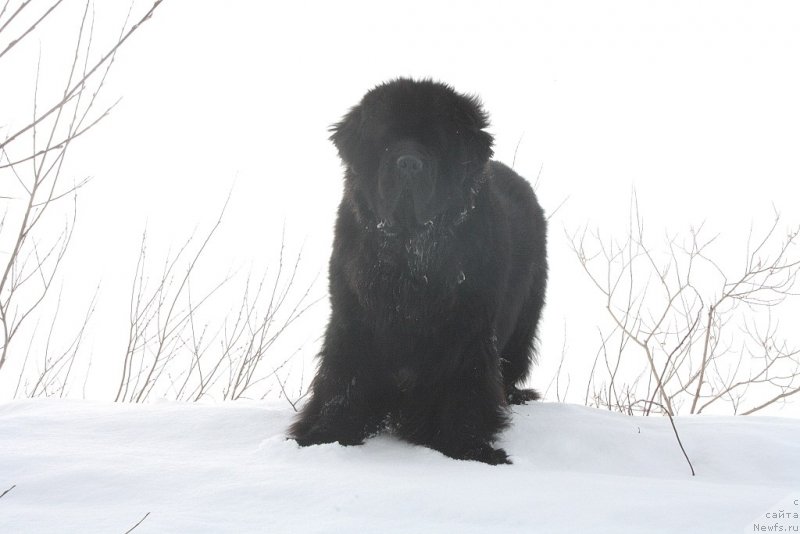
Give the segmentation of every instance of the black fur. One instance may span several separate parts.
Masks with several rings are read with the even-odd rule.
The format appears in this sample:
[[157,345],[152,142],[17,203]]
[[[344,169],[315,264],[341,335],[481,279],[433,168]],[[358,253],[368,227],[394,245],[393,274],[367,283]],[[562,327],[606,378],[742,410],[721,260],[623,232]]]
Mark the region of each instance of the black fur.
[[509,422],[508,405],[537,399],[535,391],[517,388],[527,377],[533,358],[533,343],[544,300],[547,273],[546,252],[546,221],[530,185],[507,166],[491,160],[493,138],[485,129],[489,121],[478,100],[455,92],[451,87],[437,82],[400,79],[373,88],[331,131],[346,170],[344,194],[338,212],[329,277],[332,312],[310,397],[289,433],[301,445],[335,442],[351,446],[387,427],[406,440],[432,448],[454,458],[476,460],[491,464],[510,463],[504,450],[492,447],[498,434]]

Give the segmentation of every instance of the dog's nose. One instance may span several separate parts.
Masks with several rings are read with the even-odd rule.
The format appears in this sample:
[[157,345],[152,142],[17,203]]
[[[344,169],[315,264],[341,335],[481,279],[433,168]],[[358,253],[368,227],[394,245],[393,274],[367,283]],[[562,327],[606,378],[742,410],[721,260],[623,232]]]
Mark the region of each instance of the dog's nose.
[[418,157],[411,155],[404,155],[397,158],[396,164],[401,173],[411,175],[419,174],[423,167],[423,163]]

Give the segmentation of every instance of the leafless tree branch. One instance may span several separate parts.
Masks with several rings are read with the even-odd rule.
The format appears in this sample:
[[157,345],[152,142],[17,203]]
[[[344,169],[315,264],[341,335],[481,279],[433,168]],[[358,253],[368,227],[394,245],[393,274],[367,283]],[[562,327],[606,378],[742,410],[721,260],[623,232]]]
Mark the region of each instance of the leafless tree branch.
[[[568,235],[574,253],[590,281],[605,298],[605,311],[611,327],[600,331],[601,342],[586,390],[585,401],[631,413],[649,415],[654,407],[668,416],[676,415],[683,407],[690,413],[701,413],[713,405],[728,405],[734,413],[751,414],[791,397],[800,391],[800,360],[797,351],[780,338],[772,317],[782,303],[797,293],[797,278],[800,267],[798,248],[799,228],[791,229],[782,240],[779,234],[780,215],[776,212],[766,231],[756,239],[751,228],[744,265],[736,276],[711,257],[710,250],[718,236],[703,237],[703,225],[690,231],[688,237],[666,236],[663,252],[654,248],[647,238],[637,199],[633,193],[628,238],[619,244],[587,229]],[[612,355],[607,344],[616,332],[631,346],[623,345]],[[746,392],[752,408],[741,410]],[[639,352],[640,358],[631,357],[623,359],[628,352]],[[606,363],[604,367],[596,365],[601,355]],[[752,355],[748,366],[743,359],[746,354]],[[642,383],[643,370],[648,378]],[[598,380],[600,372],[607,380]]]
[[[45,303],[72,239],[76,219],[78,191],[88,183],[88,177],[64,188],[64,164],[73,142],[95,128],[112,110],[116,104],[104,108],[98,116],[94,114],[98,97],[117,53],[126,41],[151,17],[162,0],[155,1],[141,18],[131,27],[123,26],[118,39],[93,62],[94,15],[87,0],[77,23],[76,38],[61,93],[40,112],[40,90],[41,49],[36,65],[31,118],[12,128],[12,133],[0,141],[0,166],[1,200],[6,204],[0,230],[5,252],[0,261],[0,374],[5,370],[15,341],[23,330],[30,331],[29,322],[48,322],[42,315],[48,313]],[[52,20],[63,0],[53,0],[42,5],[25,0],[14,6],[6,1],[0,10],[0,39],[7,44],[0,46],[0,76],[11,52],[23,41],[45,31],[43,21]],[[86,324],[94,308],[94,299],[78,334],[64,350],[55,350],[48,344],[43,352],[44,360],[29,395],[65,394]],[[68,198],[72,199],[71,213],[61,230],[53,234],[53,206]],[[32,349],[28,346],[20,373],[25,373]],[[50,325],[48,339],[53,339],[58,304]],[[20,393],[23,382],[29,384],[20,374],[14,395]]]
[[147,512],[138,522],[125,532],[125,534],[129,534],[143,523],[147,518],[150,514],[150,512]]

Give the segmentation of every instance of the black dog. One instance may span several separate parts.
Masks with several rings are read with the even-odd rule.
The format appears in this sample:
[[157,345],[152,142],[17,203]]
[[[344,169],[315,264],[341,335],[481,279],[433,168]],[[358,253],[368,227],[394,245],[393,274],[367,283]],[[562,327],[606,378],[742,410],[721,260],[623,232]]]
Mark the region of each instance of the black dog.
[[400,79],[375,87],[333,128],[331,137],[346,168],[344,194],[338,213],[329,276],[332,313],[309,399],[289,433],[301,445],[335,442],[351,446],[388,427],[405,440],[433,448],[453,458],[475,460],[493,464],[510,463],[504,450],[492,447],[496,436],[509,423],[509,406],[538,398],[535,391],[516,387],[526,379],[533,359],[533,343],[544,300],[547,275],[546,250],[546,221],[530,185],[506,165],[491,160],[493,139],[486,131],[489,119],[476,98],[466,96],[439,82]]

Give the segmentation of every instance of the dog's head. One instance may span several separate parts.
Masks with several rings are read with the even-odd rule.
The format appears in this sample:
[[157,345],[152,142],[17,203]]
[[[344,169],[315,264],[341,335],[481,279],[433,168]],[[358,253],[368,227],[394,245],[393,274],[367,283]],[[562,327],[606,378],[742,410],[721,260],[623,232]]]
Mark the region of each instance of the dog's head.
[[486,130],[489,119],[476,98],[460,94],[447,85],[427,80],[397,79],[374,88],[338,123],[331,128],[331,138],[348,170],[348,180],[376,219],[384,224],[412,232],[446,213],[460,213],[470,206],[471,195],[492,153],[493,138]]

